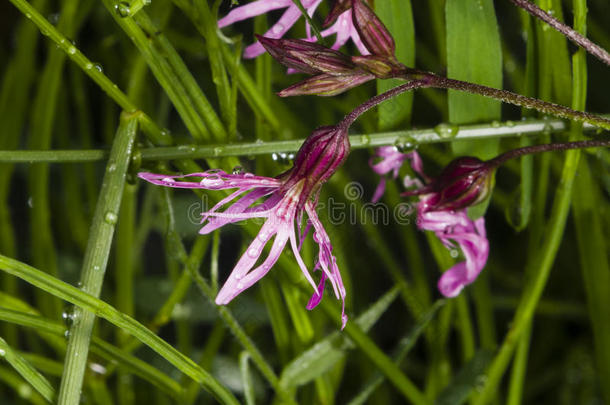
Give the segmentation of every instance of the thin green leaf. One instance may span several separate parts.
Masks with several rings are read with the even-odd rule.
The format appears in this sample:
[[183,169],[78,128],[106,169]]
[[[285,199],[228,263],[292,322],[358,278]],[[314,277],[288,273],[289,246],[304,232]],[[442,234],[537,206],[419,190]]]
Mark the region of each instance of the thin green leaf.
[[0,357],[3,357],[27,382],[49,402],[53,403],[56,394],[55,390],[46,378],[37,370],[24,358],[9,346],[4,339],[0,338]]
[[[280,384],[285,387],[296,387],[308,383],[329,370],[340,360],[346,355],[346,350],[354,347],[353,343],[340,332],[336,331],[311,347],[289,363],[284,369],[280,377]],[[398,295],[400,288],[394,287],[383,296],[366,311],[357,318],[354,322],[360,326],[364,331],[368,331],[373,325],[383,314]]]
[[[416,324],[400,341],[397,348],[397,353],[395,357],[395,362],[398,366],[411,350],[414,346],[420,336],[428,326],[438,311],[447,301],[441,299],[435,302],[431,308],[421,317]],[[383,382],[385,380],[384,376],[377,372],[375,376],[367,383],[360,393],[351,400],[348,405],[360,405],[366,403],[370,397]]]
[[[414,24],[410,0],[386,0],[375,2],[375,12],[393,36],[396,46],[395,55],[399,61],[407,66],[413,67],[415,63],[415,35]],[[379,105],[378,110],[378,117],[379,129],[383,130],[392,129],[404,125],[408,125],[410,121],[413,99],[413,92],[407,92]],[[378,95],[402,83],[398,80],[381,80],[377,79],[377,89]]]
[[[502,53],[499,32],[493,2],[489,0],[448,0],[446,4],[447,71],[450,78],[468,81],[500,89],[502,88]],[[486,121],[499,120],[501,112],[500,102],[475,95],[449,90],[448,94],[449,114],[449,121],[454,124],[462,124]],[[497,139],[478,142],[452,143],[453,150],[456,155],[474,155],[484,160],[497,155],[498,143]]]
[[493,357],[492,351],[482,350],[475,354],[471,360],[458,372],[452,381],[437,398],[434,403],[436,405],[459,405],[465,402],[473,390],[479,386],[484,380],[484,372]]
[[242,382],[244,387],[244,393],[247,405],[255,405],[255,392],[249,367],[249,357],[248,353],[244,351],[240,354],[239,359],[240,369],[242,378]]
[[70,285],[28,265],[2,255],[0,255],[0,268],[8,273],[20,278],[41,289],[55,296],[87,310],[125,330],[158,353],[178,369],[196,381],[200,382],[203,386],[225,403],[232,404],[239,404],[234,396],[211,375],[188,358],[134,319],[118,311],[108,304]]

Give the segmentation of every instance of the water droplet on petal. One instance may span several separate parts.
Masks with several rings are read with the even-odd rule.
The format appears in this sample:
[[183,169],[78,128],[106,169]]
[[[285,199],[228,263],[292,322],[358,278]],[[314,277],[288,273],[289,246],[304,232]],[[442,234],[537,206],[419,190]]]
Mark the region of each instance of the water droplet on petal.
[[168,183],[173,183],[176,181],[172,178],[168,177],[164,178],[163,177],[162,181]]
[[200,181],[200,185],[203,187],[210,188],[222,186],[224,182],[219,176],[216,175],[208,177],[204,178]]
[[284,29],[284,25],[278,23],[272,28],[272,32],[277,35],[279,35]]
[[260,254],[259,250],[255,248],[250,248],[247,253],[250,258],[255,258],[259,256]]

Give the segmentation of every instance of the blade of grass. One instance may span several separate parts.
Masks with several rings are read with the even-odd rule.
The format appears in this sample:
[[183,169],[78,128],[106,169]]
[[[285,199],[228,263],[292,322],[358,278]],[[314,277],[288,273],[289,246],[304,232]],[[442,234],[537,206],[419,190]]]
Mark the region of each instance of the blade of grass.
[[[83,291],[95,297],[99,297],[103,282],[122,197],[124,188],[126,175],[137,130],[137,115],[124,114],[121,118],[121,122],[111,151],[93,219],[81,272],[81,287]],[[71,328],[65,360],[65,368],[60,387],[58,399],[59,404],[70,404],[78,402],[81,394],[91,334],[95,320],[95,314],[77,307],[74,312],[74,322]]]
[[[163,391],[174,397],[178,397],[181,392],[181,386],[173,379],[146,362],[137,358],[118,348],[105,342],[99,338],[93,336],[91,344],[91,352],[106,360],[111,364],[115,364],[121,369],[138,376],[144,380],[148,381],[153,387],[158,387]],[[65,326],[37,315],[0,307],[0,320],[32,329],[50,343],[61,342],[64,348],[66,343],[65,336],[67,330]],[[59,376],[61,376],[63,369],[63,364],[60,364]],[[49,340],[50,335],[54,340]],[[106,372],[105,377],[109,374]]]
[[186,374],[194,380],[199,382],[223,403],[228,404],[239,404],[234,396],[211,375],[188,358],[134,319],[120,312],[110,305],[75,287],[61,281],[22,262],[0,255],[0,269],[19,278],[55,296],[80,307],[98,316],[127,331],[152,349],[182,372]]
[[[439,310],[446,302],[445,300],[437,300],[423,316],[418,321],[414,327],[409,331],[407,335],[402,338],[398,345],[398,352],[395,358],[395,363],[399,365],[415,345],[419,337],[426,329]],[[376,373],[374,377],[367,383],[365,385],[361,392],[352,399],[347,405],[360,405],[366,403],[370,397],[375,391],[377,387],[381,385],[385,379],[383,375]]]
[[[566,152],[560,181],[558,185],[549,221],[545,231],[545,237],[541,248],[528,264],[528,268],[536,269],[535,273],[531,272],[533,280],[528,283],[520,302],[513,320],[512,325],[488,371],[488,379],[479,394],[475,397],[474,405],[485,405],[495,393],[509,361],[522,333],[527,332],[531,324],[532,317],[545,287],[563,235],[569,211],[574,183],[581,153],[580,149]],[[577,110],[583,110],[586,102],[586,85],[587,77],[585,51],[580,49],[574,56],[573,61],[574,73],[572,81],[572,107]],[[579,0],[575,5],[575,16],[576,30],[586,30],[585,20],[586,10],[585,0]],[[570,139],[574,140],[582,136],[582,126],[573,122]],[[520,392],[515,387],[515,394]]]
[[4,358],[34,389],[50,403],[53,403],[56,394],[55,390],[47,379],[24,358],[9,346],[4,339],[0,338],[0,356]]
[[[101,70],[97,69],[94,63],[90,60],[76,47],[71,42],[67,37],[41,15],[39,11],[25,0],[10,0],[14,5],[38,27],[40,31],[44,33],[74,62],[105,92],[124,110],[128,112],[133,112],[139,110],[116,85],[105,76]],[[142,129],[151,139],[155,144],[167,146],[172,143],[168,132],[161,129],[146,115],[141,112],[140,120]]]
[[[502,89],[502,54],[500,38],[493,2],[488,1],[453,0],[446,3],[447,72],[449,78],[458,79]],[[449,112],[449,121],[454,124],[461,124],[485,121],[500,120],[501,106],[499,102],[481,96],[450,90],[448,94]],[[484,159],[491,158],[497,154],[498,146],[498,140],[489,140],[484,142],[464,143],[452,143],[452,149],[456,155],[468,154]]]
[[[415,32],[410,0],[387,0],[375,3],[375,11],[377,15],[383,22],[394,38],[396,47],[395,57],[407,66],[415,66]],[[380,130],[386,130],[410,124],[410,120],[413,100],[413,93],[407,92],[388,101],[378,106],[378,121]],[[384,80],[376,80],[378,95],[402,83],[398,79]]]

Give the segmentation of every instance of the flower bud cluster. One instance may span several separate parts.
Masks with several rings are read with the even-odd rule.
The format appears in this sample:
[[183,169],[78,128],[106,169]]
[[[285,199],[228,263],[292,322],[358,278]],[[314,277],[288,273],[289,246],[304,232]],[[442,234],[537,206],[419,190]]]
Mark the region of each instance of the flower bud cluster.
[[303,40],[289,39],[274,39],[261,36],[257,36],[258,40],[273,57],[285,66],[314,76],[288,87],[277,94],[283,97],[301,95],[311,95],[334,96],[376,78],[385,79],[399,76],[404,74],[406,67],[395,58],[395,44],[393,38],[381,21],[363,0],[339,0],[335,5],[324,24],[330,23],[351,6],[352,22],[370,55],[350,56],[319,44]]

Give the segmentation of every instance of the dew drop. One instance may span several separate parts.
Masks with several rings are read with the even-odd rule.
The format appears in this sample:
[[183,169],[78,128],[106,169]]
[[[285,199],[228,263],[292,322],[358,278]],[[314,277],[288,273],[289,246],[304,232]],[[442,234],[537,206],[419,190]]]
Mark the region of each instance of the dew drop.
[[74,55],[76,52],[76,47],[72,46],[70,46],[67,51],[70,55]]
[[110,173],[114,172],[116,169],[116,164],[113,163],[108,166],[107,171]]
[[236,280],[239,280],[243,277],[239,274],[235,274],[234,277]]
[[369,145],[371,140],[369,135],[364,134],[363,136],[362,134],[360,138],[362,145]]
[[506,126],[511,128],[515,126],[515,122],[511,120],[506,121]]
[[85,66],[85,67],[87,70],[91,70],[93,68],[93,64],[90,62],[88,62]]
[[213,150],[214,156],[218,156],[225,150],[221,147],[215,147]]
[[116,5],[115,6],[115,10],[120,17],[125,18],[129,16],[131,12],[130,5],[128,2],[123,1]]
[[453,138],[458,135],[459,130],[459,126],[445,123],[441,123],[434,128],[435,133],[441,138],[448,139]]
[[170,183],[174,183],[175,181],[174,179],[169,177],[166,177],[162,179],[162,182]]
[[96,64],[95,62],[94,67],[97,71],[101,73],[103,72],[103,68],[101,64],[97,63]]
[[247,253],[250,258],[255,258],[259,256],[260,255],[259,250],[255,248],[250,248]]
[[491,122],[491,127],[494,128],[499,128],[501,127],[501,123],[499,121],[495,120]]
[[254,177],[254,174],[250,173],[245,173],[244,176],[245,178],[249,178]]
[[74,306],[69,306],[62,314],[62,318],[64,322],[68,328],[73,324],[77,317]]
[[64,337],[65,339],[69,339],[70,338],[70,334],[71,335],[69,330],[66,330],[64,333]]
[[241,166],[235,166],[232,170],[232,174],[237,175],[242,174],[244,170],[245,169]]
[[459,251],[456,249],[451,249],[450,252],[450,256],[453,258],[457,258],[459,255]]
[[237,290],[242,290],[244,287],[242,283],[240,282],[239,282],[236,287]]
[[34,202],[33,197],[29,197],[27,201],[27,204],[29,208],[33,208],[34,204]]
[[6,355],[6,351],[4,349],[0,349],[0,357],[4,357]]
[[109,224],[113,225],[116,224],[118,219],[117,214],[111,211],[107,211],[104,217],[104,221]]
[[284,29],[284,25],[278,23],[272,28],[272,32],[277,35],[281,33]]
[[217,187],[221,186],[223,184],[223,180],[219,178],[221,177],[215,176],[213,176],[204,178],[199,182],[202,187],[209,187],[207,188]]

